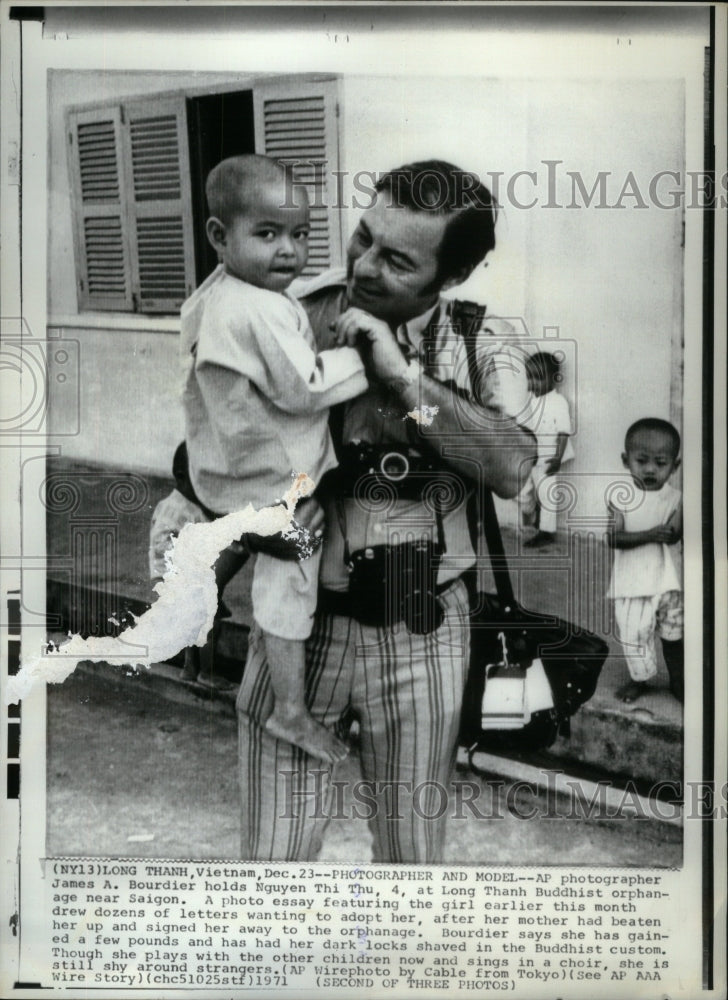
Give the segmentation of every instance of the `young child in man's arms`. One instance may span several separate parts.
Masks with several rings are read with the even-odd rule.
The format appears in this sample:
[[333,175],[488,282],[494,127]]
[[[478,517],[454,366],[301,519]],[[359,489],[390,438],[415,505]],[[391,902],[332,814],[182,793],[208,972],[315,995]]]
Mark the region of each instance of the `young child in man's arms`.
[[[207,234],[222,263],[182,307],[181,347],[188,364],[184,403],[190,481],[200,503],[216,514],[225,514],[252,503],[256,507],[270,505],[290,487],[292,473],[306,473],[317,483],[336,462],[328,427],[328,408],[363,393],[368,385],[358,351],[346,346],[317,354],[313,334],[302,306],[285,291],[305,266],[308,254],[309,210],[305,189],[292,184],[283,167],[262,156],[240,156],[223,161],[209,173],[206,190],[209,210]],[[345,755],[346,747],[308,714],[304,700],[304,644],[311,631],[318,586],[319,552],[299,562],[286,562],[261,553],[257,557],[252,586],[253,615],[262,630],[276,706],[266,725],[275,736],[298,745],[311,754],[331,763]]]
[[673,555],[682,536],[682,500],[680,491],[669,484],[668,479],[679,466],[680,435],[669,422],[655,418],[645,418],[631,425],[626,435],[622,461],[631,474],[637,493],[623,502],[612,501],[609,505],[611,523],[607,542],[615,550],[612,577],[608,596],[614,600],[615,618],[631,679],[617,691],[617,698],[628,703],[637,700],[648,688],[647,681],[657,673],[655,635],[660,637],[672,693],[678,700],[683,701],[683,598],[679,567]]

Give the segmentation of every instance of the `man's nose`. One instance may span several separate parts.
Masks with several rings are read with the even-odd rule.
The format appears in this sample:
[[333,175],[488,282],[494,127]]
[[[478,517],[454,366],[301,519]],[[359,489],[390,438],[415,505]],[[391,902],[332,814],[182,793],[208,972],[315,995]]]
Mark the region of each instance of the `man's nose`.
[[380,271],[380,264],[379,259],[373,247],[370,247],[354,259],[353,268],[354,278],[365,279],[378,278]]

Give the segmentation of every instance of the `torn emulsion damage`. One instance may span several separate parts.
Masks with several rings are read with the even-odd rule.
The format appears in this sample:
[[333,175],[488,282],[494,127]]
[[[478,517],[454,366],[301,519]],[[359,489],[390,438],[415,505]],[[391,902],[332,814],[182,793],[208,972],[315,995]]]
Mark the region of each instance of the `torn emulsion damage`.
[[439,406],[435,405],[422,405],[421,407],[408,412],[407,416],[422,426],[427,427],[432,425],[436,416],[439,411]]
[[24,658],[18,674],[7,679],[6,704],[13,704],[29,693],[37,682],[60,683],[72,673],[80,661],[111,662],[117,665],[146,666],[169,659],[189,645],[204,646],[217,609],[218,597],[213,567],[221,551],[244,534],[272,535],[277,533],[292,534],[300,549],[300,558],[307,557],[307,533],[291,522],[298,501],[312,492],[315,484],[306,474],[298,474],[283,499],[285,503],[255,511],[251,505],[211,522],[186,525],[175,540],[169,555],[169,569],[161,583],[156,584],[157,601],[128,628],[117,637],[91,637],[85,639],[75,634],[59,647],[37,656]]

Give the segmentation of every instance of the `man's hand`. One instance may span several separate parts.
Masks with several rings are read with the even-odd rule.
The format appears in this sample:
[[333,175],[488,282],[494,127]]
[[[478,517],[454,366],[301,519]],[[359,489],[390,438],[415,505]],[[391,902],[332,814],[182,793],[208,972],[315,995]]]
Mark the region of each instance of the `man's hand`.
[[[263,552],[278,559],[293,561],[300,559],[301,555],[301,547],[300,542],[295,536],[299,532],[293,532],[291,537],[285,537],[280,533],[268,536],[263,536],[251,533],[244,536],[244,542],[251,552]],[[310,541],[313,551],[319,548],[323,541],[324,515],[323,508],[313,496],[299,501],[296,510],[296,517],[291,524],[305,529],[310,533]]]
[[387,381],[403,377],[407,373],[408,364],[393,332],[385,322],[356,307],[349,307],[338,319],[336,324],[337,344],[361,345],[363,339],[368,344],[369,350],[364,353],[365,362],[370,373],[381,381]]
[[499,497],[513,497],[522,489],[521,477],[525,465],[532,466],[538,456],[535,436],[512,418],[499,413],[494,422],[492,410],[462,398],[449,384],[439,382],[422,372],[417,365],[409,365],[390,327],[363,310],[351,306],[340,317],[335,328],[343,343],[358,342],[368,374],[386,385],[397,397],[405,413],[425,405],[436,411],[438,417],[429,425],[420,422],[416,428],[416,446],[427,445],[452,469],[469,478],[474,476],[474,463],[472,457],[443,453],[455,437],[463,435],[463,422],[477,429],[483,438],[483,446],[479,448],[478,461],[485,482]]

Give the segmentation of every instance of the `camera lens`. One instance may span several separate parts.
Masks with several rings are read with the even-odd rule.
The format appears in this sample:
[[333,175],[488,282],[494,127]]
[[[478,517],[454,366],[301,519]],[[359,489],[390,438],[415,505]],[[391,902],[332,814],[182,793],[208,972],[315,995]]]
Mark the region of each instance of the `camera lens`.
[[388,479],[394,482],[398,482],[404,479],[409,472],[410,467],[409,462],[406,456],[397,452],[389,452],[382,457],[380,463],[380,472]]

